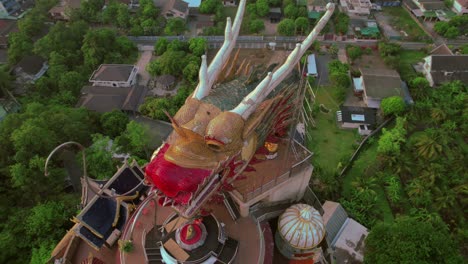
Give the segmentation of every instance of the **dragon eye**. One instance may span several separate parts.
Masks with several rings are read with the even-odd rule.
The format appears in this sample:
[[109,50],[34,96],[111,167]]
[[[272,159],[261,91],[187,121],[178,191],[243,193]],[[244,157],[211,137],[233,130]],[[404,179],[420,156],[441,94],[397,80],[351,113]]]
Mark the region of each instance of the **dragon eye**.
[[222,150],[224,146],[224,144],[223,142],[212,137],[205,136],[205,142],[210,149],[217,152],[223,151]]

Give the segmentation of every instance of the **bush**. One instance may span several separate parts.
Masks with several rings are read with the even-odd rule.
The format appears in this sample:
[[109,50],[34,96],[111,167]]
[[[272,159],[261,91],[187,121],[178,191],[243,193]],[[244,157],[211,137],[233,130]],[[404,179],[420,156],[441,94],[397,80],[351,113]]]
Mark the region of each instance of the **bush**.
[[393,97],[384,98],[381,103],[381,107],[382,111],[386,116],[393,115],[399,115],[403,113],[405,111],[406,107],[404,100],[399,96],[391,96]]
[[133,242],[130,240],[119,240],[119,246],[120,250],[126,253],[132,252],[134,248]]

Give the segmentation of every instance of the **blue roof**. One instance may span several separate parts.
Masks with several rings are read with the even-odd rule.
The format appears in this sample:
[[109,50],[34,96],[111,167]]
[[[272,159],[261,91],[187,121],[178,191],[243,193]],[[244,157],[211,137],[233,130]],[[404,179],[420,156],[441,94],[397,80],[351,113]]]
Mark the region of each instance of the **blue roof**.
[[308,69],[307,73],[310,74],[317,74],[317,70],[315,56],[314,54],[310,54],[307,58],[307,69]]
[[201,0],[182,0],[190,5],[188,6],[190,7],[199,7],[201,3]]

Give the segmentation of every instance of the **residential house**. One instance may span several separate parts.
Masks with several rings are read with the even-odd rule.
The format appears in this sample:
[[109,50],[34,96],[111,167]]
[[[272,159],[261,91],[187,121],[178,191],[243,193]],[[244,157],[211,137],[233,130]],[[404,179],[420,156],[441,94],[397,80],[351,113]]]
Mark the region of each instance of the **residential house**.
[[468,55],[431,55],[424,58],[423,72],[431,87],[436,86],[450,81],[459,80],[465,83],[468,83]]
[[273,8],[270,8],[268,17],[269,17],[271,23],[279,23],[281,19],[282,15],[281,10],[281,8],[277,7]]
[[171,18],[179,18],[186,19],[189,13],[189,5],[188,3],[181,0],[153,0],[154,3],[156,7],[158,7],[161,11],[161,13],[166,19]]
[[81,0],[60,0],[58,4],[49,10],[49,15],[55,20],[69,20],[69,13],[72,9],[76,9],[80,8]]
[[328,2],[324,0],[308,0],[307,3],[307,8],[309,12],[313,11],[320,12],[325,12],[326,10],[326,6]]
[[429,11],[441,10],[447,8],[442,0],[413,0],[414,4],[419,7],[419,8],[423,13]]
[[137,76],[138,68],[132,65],[103,64],[94,72],[89,80],[92,85],[84,86],[81,91],[82,95],[77,105],[79,107],[84,107],[91,110],[99,112],[108,112],[117,109],[132,112],[137,112],[139,106],[142,102],[147,92],[146,88],[137,84]]
[[4,19],[0,19],[0,49],[6,49],[8,46],[8,38],[10,34],[14,32],[18,32],[18,30],[17,21],[15,20]]
[[453,55],[453,53],[448,47],[446,44],[441,44],[429,52],[430,55]]
[[237,6],[236,0],[223,0],[223,5],[226,6]]
[[15,0],[0,0],[0,18],[6,18],[12,15],[16,12],[20,10],[21,8],[20,4]]
[[101,64],[98,69],[94,71],[89,81],[95,86],[121,87],[130,87],[136,83],[136,79],[138,68],[133,65],[115,64]]
[[339,111],[337,113],[337,119],[341,124],[343,128],[358,128],[359,134],[364,135],[368,135],[372,131],[373,127],[376,123],[377,109],[373,108],[366,107],[350,106],[341,106]]
[[16,83],[22,85],[30,83],[34,83],[38,79],[44,75],[48,68],[47,61],[41,57],[36,55],[25,56],[13,69],[12,71],[16,78]]
[[361,82],[363,93],[363,97],[364,101],[368,107],[373,108],[379,108],[381,101],[385,98],[393,96],[400,96],[403,98],[405,95],[402,87],[403,83],[399,75],[395,70],[383,69],[368,69],[360,68],[361,76]]
[[26,11],[34,6],[34,1],[32,0],[0,0],[0,19],[9,19],[16,20],[22,17],[26,12],[24,11]]
[[367,228],[356,221],[349,217],[345,209],[338,203],[326,200],[322,207],[324,212],[322,216],[326,231],[326,241],[329,246],[329,250],[333,250],[333,263],[362,263],[364,255],[364,249],[365,239],[368,234]]
[[468,0],[454,0],[453,4],[453,8],[456,13],[460,15],[464,14],[468,14]]
[[382,7],[389,7],[396,6],[400,6],[402,1],[400,0],[377,0],[373,2]]
[[370,15],[370,11],[372,6],[372,3],[368,0],[340,0],[340,4],[344,11],[350,16],[366,16]]

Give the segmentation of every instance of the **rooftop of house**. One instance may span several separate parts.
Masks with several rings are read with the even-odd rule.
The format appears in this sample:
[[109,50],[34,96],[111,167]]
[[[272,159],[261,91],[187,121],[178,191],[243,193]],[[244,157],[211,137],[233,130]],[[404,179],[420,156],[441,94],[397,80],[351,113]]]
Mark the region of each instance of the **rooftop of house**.
[[357,123],[367,124],[371,125],[376,123],[376,118],[377,110],[374,108],[363,107],[347,106],[341,106],[340,109],[342,113],[342,122]]
[[442,44],[431,50],[429,54],[432,55],[453,55],[452,51],[448,48],[446,44]]
[[189,8],[189,3],[185,2],[181,0],[175,0],[174,3],[173,7],[174,9],[179,11],[183,13],[187,12],[187,11]]
[[431,66],[431,74],[434,81],[437,84],[448,82],[455,80],[459,80],[465,83],[468,83],[468,55],[432,55]]
[[35,55],[29,55],[27,56],[26,56],[18,62],[15,67],[15,70],[19,70],[21,68],[22,71],[28,74],[33,75],[37,74],[42,68],[44,63],[46,62],[46,60],[39,56]]
[[116,64],[101,64],[97,70],[93,72],[93,74],[90,79],[90,81],[109,81],[124,82],[128,81],[129,78],[135,66],[134,65]]
[[446,8],[445,4],[443,1],[439,0],[415,0],[418,2],[425,8],[423,9],[431,10],[435,10],[442,9]]
[[457,72],[455,71],[464,72],[468,72],[468,55],[432,55],[431,71],[450,71]]
[[402,82],[399,75],[395,70],[383,69],[370,69],[360,68],[362,76],[366,96],[372,98],[381,99],[392,96],[401,96],[402,92],[401,88]]
[[136,85],[132,87],[117,87],[95,86],[86,86],[81,89],[82,95],[77,105],[79,107],[84,107],[90,110],[101,112],[108,112],[117,109],[131,111],[138,111],[138,107],[142,102],[146,94],[147,90],[145,87]]
[[17,20],[1,19],[0,20],[0,36],[8,36],[9,34],[10,33],[19,31],[17,24]]

